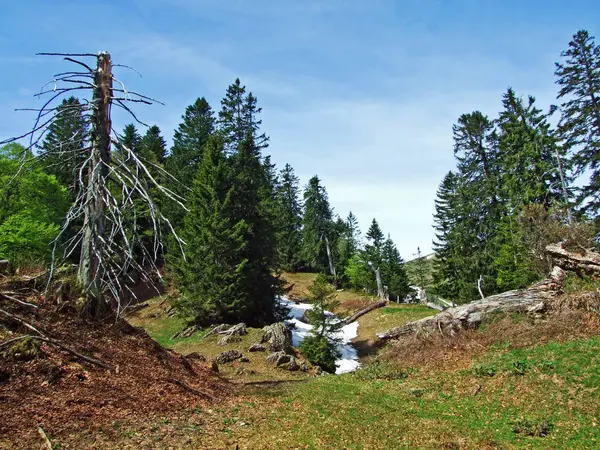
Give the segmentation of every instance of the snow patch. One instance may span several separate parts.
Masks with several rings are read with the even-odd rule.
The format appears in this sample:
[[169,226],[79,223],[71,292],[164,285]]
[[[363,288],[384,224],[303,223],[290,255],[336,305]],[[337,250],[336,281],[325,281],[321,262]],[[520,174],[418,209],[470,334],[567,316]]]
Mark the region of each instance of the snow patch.
[[[342,356],[336,360],[337,367],[336,374],[348,373],[357,370],[360,366],[357,351],[351,341],[357,337],[358,322],[354,322],[345,326],[336,334],[341,340],[338,345],[338,349]],[[312,309],[312,305],[305,303],[296,303],[285,297],[280,298],[280,303],[290,309],[291,318],[285,321],[286,324],[292,325],[292,345],[297,348],[313,327],[299,320],[303,317],[306,310]]]

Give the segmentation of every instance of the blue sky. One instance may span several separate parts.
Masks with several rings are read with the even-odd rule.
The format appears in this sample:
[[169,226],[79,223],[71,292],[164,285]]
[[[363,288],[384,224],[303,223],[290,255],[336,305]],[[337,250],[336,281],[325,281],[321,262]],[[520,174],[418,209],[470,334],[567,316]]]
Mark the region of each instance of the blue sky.
[[123,69],[116,75],[131,88],[162,100],[167,105],[137,108],[141,120],[158,124],[169,141],[185,108],[199,96],[205,96],[216,111],[227,86],[237,77],[257,96],[263,109],[263,129],[272,138],[269,152],[279,167],[288,162],[295,168],[304,186],[310,176],[318,174],[325,184],[336,212],[344,216],[352,209],[364,230],[375,216],[386,233],[390,232],[405,259],[411,259],[418,245],[426,252],[431,248],[435,191],[444,174],[454,167],[451,127],[460,114],[478,109],[493,117],[499,111],[502,93],[511,85],[521,95],[534,95],[545,109],[555,100],[554,63],[577,29],[587,29],[594,35],[600,32],[600,1],[510,1],[274,0],[95,0],[24,0],[3,2],[0,19],[0,139],[23,132],[32,124],[28,113],[15,113],[14,108],[41,105],[31,96],[56,72],[69,67],[57,59],[34,56],[36,52],[111,52],[116,62],[133,66],[143,74],[143,78]]

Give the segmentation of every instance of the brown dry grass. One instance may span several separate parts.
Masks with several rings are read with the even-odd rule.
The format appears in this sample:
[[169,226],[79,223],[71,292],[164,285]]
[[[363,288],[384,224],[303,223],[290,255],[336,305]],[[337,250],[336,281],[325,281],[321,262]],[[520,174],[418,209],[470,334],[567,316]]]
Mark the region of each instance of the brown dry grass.
[[413,336],[393,342],[382,353],[381,358],[390,362],[421,369],[428,371],[451,370],[469,367],[472,361],[498,344],[504,344],[511,349],[532,347],[554,341],[562,342],[594,336],[600,334],[600,317],[595,313],[581,309],[551,309],[543,318],[536,319],[520,314],[509,315],[499,314],[493,317],[478,330],[465,330],[453,336],[437,334],[426,336]]

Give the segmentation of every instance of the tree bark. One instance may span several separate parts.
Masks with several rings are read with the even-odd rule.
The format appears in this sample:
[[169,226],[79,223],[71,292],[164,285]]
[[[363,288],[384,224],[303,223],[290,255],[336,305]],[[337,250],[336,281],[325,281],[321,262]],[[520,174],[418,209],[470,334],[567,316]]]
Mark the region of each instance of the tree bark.
[[337,288],[337,277],[334,263],[330,246],[328,238],[326,234],[324,234],[324,238],[326,246],[326,250],[329,264],[330,272],[334,279],[334,283]]
[[97,66],[94,76],[95,85],[92,98],[93,108],[91,138],[91,152],[88,173],[88,186],[86,194],[86,204],[84,213],[83,236],[80,263],[78,271],[78,280],[84,289],[87,301],[83,313],[94,319],[102,317],[108,308],[108,304],[103,296],[102,289],[102,279],[104,275],[104,268],[99,256],[102,252],[105,236],[105,221],[106,207],[104,194],[111,157],[110,148],[112,89],[112,64],[110,55],[105,52],[100,52],[97,58]]
[[378,295],[378,296],[382,301],[386,299],[385,290],[382,283],[380,269],[379,267],[378,267],[374,269],[376,280]]
[[464,305],[448,309],[438,314],[394,328],[385,332],[377,333],[378,338],[384,340],[393,339],[421,333],[427,334],[438,333],[452,335],[462,329],[477,328],[488,314],[498,311],[509,313],[514,312],[528,312],[539,311],[543,309],[546,301],[553,298],[560,292],[564,276],[562,269],[556,267],[549,278],[526,289],[509,291],[504,293],[495,295]]
[[576,272],[580,275],[600,275],[600,254],[587,249],[582,249],[581,253],[574,252],[566,250],[559,244],[553,244],[546,246],[546,252],[553,260],[554,264],[565,270]]

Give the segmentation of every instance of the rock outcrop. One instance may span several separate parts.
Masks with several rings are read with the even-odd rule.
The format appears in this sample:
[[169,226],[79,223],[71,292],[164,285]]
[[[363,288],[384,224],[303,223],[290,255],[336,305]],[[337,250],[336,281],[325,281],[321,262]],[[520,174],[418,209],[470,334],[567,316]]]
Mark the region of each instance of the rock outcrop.
[[292,342],[292,333],[283,322],[278,322],[271,325],[269,325],[263,328],[264,333],[260,343],[269,343],[268,347],[271,352],[276,352],[293,353]]
[[218,364],[222,364],[232,362],[235,360],[243,357],[242,353],[236,350],[229,350],[219,354],[215,359],[215,360]]

